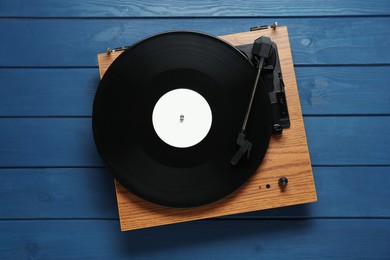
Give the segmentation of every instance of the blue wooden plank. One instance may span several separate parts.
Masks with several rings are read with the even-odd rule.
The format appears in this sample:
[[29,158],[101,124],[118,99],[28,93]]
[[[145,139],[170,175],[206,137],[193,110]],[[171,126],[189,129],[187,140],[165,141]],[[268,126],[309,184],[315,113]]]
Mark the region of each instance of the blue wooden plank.
[[390,124],[389,116],[379,117],[306,117],[304,121],[307,135],[311,159],[313,164],[318,165],[390,165],[390,131],[388,131]]
[[93,100],[99,81],[99,77],[98,68],[93,69],[0,69],[0,76],[2,83],[0,90],[0,116],[91,116]]
[[[2,83],[0,90],[0,116],[91,116],[93,99],[99,80],[98,71],[95,67],[91,69],[0,69],[0,76]],[[302,108],[304,115],[320,115],[353,114],[363,115],[368,114],[390,114],[390,92],[387,86],[390,70],[390,66],[364,66],[360,67],[297,67],[296,72]]]
[[0,135],[1,139],[0,146],[0,166],[57,166],[103,166],[95,148],[92,133],[91,119],[76,118],[56,119],[24,119],[20,118],[12,119],[0,119],[0,120]]
[[125,232],[119,232],[119,221],[82,221],[78,220],[70,221],[0,221],[1,242],[0,247],[0,257],[4,259],[37,259],[41,258],[50,259],[61,258],[84,259],[217,259],[358,259],[390,259],[390,220],[386,219],[376,220],[346,220],[320,219],[318,220],[287,220],[203,221]]
[[201,16],[281,16],[313,16],[336,15],[380,15],[389,14],[390,10],[390,5],[388,1],[384,0],[376,1],[372,2],[360,0],[356,1],[342,1],[332,0],[320,2],[312,0],[300,1],[298,5],[295,1],[287,0],[281,0],[276,3],[274,1],[266,0],[260,2],[252,0],[246,1],[240,1],[228,0],[215,2],[210,0],[188,1],[171,0],[167,1],[150,0],[144,1],[131,1],[119,0],[114,2],[105,0],[85,1],[62,1],[58,0],[54,1],[35,0],[33,4],[27,4],[22,0],[2,0],[0,3],[0,16],[3,17],[155,17],[184,16],[188,17]]
[[354,114],[362,115],[369,114],[390,114],[390,90],[388,86],[390,71],[390,66],[385,67],[369,66],[371,67],[363,66],[359,67],[299,67],[295,68],[302,110],[304,115],[321,115]]
[[[246,31],[254,25],[271,24],[275,19],[245,18],[226,19],[148,19],[92,20],[88,19],[84,20],[0,20],[0,33],[2,37],[0,48],[7,51],[0,52],[0,66],[97,66],[96,54],[105,51],[107,47],[117,47],[131,44],[147,36],[164,31],[181,29],[202,31],[217,35]],[[390,17],[375,17],[373,18],[319,18],[315,19],[309,18],[300,19],[288,18],[278,19],[280,24],[288,26],[293,55],[295,64],[390,64],[390,52],[388,48],[388,42],[390,42]],[[364,33],[359,28],[365,28]]]
[[[0,167],[51,166],[102,166],[103,164],[99,158],[93,141],[91,125],[91,120],[87,118],[1,118],[0,122]],[[377,116],[373,117],[305,117],[306,130],[312,163],[316,165],[390,165],[390,121],[388,116]]]
[[[0,169],[0,219],[18,219],[87,218],[101,219],[106,218],[118,219],[117,207],[114,190],[113,178],[109,172],[105,169],[67,168],[58,168],[52,169]],[[385,206],[390,203],[390,191],[387,180],[390,172],[390,167],[313,167],[314,175],[319,201],[315,203],[274,209],[224,217],[229,219],[244,218],[320,218],[329,217],[334,218],[345,217],[361,218],[384,217],[390,218],[390,207]]]
[[39,168],[40,169],[0,169],[0,218],[5,219],[40,218],[118,218],[117,208],[114,187],[114,180],[112,176],[106,169],[74,168],[53,168],[49,169]]

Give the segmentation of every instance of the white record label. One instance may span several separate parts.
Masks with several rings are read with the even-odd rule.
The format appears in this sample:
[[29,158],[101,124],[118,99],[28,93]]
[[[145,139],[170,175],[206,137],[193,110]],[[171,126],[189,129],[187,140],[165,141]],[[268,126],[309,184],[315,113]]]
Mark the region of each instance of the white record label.
[[182,88],[170,91],[163,95],[157,102],[153,110],[152,119],[153,127],[159,138],[169,145],[179,148],[185,148],[193,146],[202,141],[207,135],[211,127],[212,121],[212,111],[206,99],[198,93],[192,90]]

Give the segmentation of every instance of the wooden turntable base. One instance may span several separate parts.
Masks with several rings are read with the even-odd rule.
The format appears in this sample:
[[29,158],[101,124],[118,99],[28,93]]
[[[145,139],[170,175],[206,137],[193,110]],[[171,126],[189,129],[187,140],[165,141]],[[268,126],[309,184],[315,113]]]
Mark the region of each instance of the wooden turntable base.
[[[302,115],[288,35],[287,27],[283,26],[275,29],[267,29],[258,31],[238,33],[219,37],[235,45],[251,44],[257,38],[263,35],[269,36],[277,44],[285,88],[291,124],[290,128],[284,130],[282,136],[278,138],[271,137],[271,141],[269,147],[262,163],[254,175],[237,191],[214,203],[199,207],[183,209],[163,207],[146,201],[134,195],[117,182],[115,182],[121,230],[124,231],[175,223],[241,213],[312,202],[317,200],[315,187]],[[109,66],[121,52],[98,54],[98,58],[100,77],[102,77]],[[278,180],[282,177],[288,178],[288,185],[283,190],[279,187]]]

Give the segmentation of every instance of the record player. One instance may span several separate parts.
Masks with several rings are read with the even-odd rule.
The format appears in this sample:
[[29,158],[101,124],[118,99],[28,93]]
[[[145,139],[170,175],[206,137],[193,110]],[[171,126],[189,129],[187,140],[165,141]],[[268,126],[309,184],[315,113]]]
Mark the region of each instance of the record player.
[[249,32],[217,37],[198,32],[176,31],[158,34],[142,40],[130,46],[115,49],[98,55],[99,68],[101,81],[95,97],[93,112],[93,134],[98,151],[108,168],[114,176],[121,227],[122,231],[272,208],[317,201],[310,160],[286,27],[254,28]]

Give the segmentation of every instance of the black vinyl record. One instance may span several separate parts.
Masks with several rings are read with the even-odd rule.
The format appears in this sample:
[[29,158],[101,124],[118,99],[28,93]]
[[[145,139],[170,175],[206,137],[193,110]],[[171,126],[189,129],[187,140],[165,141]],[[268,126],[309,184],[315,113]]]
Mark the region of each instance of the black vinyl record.
[[[116,179],[131,192],[144,199],[160,205],[172,207],[192,207],[207,204],[218,200],[235,191],[255,173],[266,152],[271,134],[271,109],[267,92],[264,87],[258,86],[247,127],[246,135],[253,145],[249,158],[242,158],[237,166],[230,165],[230,161],[238,148],[236,141],[247,108],[256,74],[256,70],[244,54],[231,45],[215,37],[201,33],[182,31],[176,31],[156,35],[136,43],[121,54],[110,66],[101,81],[96,94],[93,109],[93,134],[100,155]],[[152,113],[157,101],[166,93],[176,89],[188,89],[199,93],[208,103],[212,112],[212,121],[210,130],[204,139],[195,145],[185,148],[179,148],[169,145],[159,138],[152,123]]]

